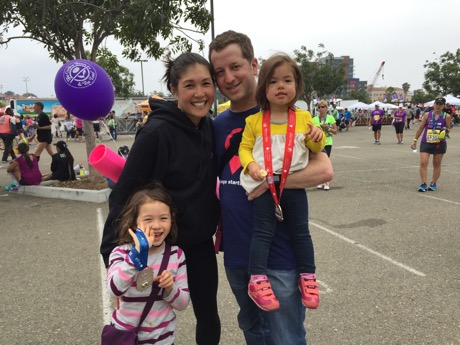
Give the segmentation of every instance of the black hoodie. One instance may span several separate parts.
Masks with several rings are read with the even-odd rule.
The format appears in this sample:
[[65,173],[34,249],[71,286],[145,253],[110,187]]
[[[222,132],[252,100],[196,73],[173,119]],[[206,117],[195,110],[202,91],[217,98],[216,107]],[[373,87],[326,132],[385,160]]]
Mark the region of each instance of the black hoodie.
[[146,123],[138,132],[121,175],[109,198],[109,214],[105,224],[101,247],[101,253],[107,267],[111,251],[116,245],[116,221],[125,203],[134,190],[155,180],[161,182],[170,194],[178,211],[177,222],[179,233],[177,245],[186,248],[210,239],[215,233],[219,215],[219,207],[216,195],[216,185],[217,177],[212,124],[212,120],[209,116],[202,119],[198,126],[194,125],[190,119],[173,103],[151,98],[149,103],[152,110]]

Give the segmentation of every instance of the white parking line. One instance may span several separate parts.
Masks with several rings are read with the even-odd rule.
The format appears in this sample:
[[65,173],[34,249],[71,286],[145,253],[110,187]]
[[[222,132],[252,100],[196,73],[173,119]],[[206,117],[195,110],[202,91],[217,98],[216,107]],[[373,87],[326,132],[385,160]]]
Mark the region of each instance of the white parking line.
[[418,271],[389,257],[373,250],[361,244],[360,244],[349,238],[339,234],[327,228],[315,223],[310,221],[309,223],[314,226],[334,236],[343,240],[344,241],[357,246],[362,249],[371,253],[382,259],[383,259],[412,273],[419,276],[424,277],[427,275],[422,272]]
[[[101,257],[100,266],[101,284],[102,302],[103,324],[109,324],[111,320],[112,309],[111,304],[111,299],[106,288],[107,271],[103,261]],[[100,240],[102,236],[104,224],[102,213],[102,209],[97,207],[97,226]]]

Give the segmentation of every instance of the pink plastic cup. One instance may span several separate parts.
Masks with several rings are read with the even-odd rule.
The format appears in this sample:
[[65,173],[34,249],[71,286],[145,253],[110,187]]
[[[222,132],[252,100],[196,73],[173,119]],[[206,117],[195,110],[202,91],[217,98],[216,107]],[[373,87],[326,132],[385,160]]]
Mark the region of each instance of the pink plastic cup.
[[90,165],[93,167],[103,175],[107,177],[116,183],[120,176],[126,161],[123,157],[119,155],[101,143],[100,145],[96,146],[89,156],[88,160]]

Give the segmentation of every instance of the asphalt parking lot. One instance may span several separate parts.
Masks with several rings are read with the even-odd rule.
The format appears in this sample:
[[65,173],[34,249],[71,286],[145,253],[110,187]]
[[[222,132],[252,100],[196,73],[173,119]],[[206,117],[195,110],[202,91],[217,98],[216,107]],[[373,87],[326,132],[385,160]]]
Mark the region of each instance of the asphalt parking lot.
[[[354,127],[335,136],[331,157],[335,174],[329,191],[308,189],[310,225],[315,247],[317,270],[321,291],[321,307],[317,310],[307,312],[306,326],[309,345],[375,344],[408,345],[416,344],[445,345],[460,344],[460,235],[458,221],[460,210],[460,129],[455,127],[448,142],[448,151],[444,158],[437,192],[419,193],[418,153],[413,153],[409,146],[416,129],[405,131],[404,145],[397,145],[393,127],[384,126],[380,146],[374,145],[371,131],[366,127]],[[3,238],[0,282],[2,301],[0,312],[0,344],[11,345],[38,344],[99,344],[100,332],[109,312],[103,282],[104,274],[99,253],[100,234],[109,205],[67,200],[41,198],[5,192],[3,187],[9,183],[4,166],[0,171],[0,201],[1,233]],[[237,307],[227,284],[222,264],[222,254],[219,254],[220,275],[219,298],[223,345],[245,344],[236,322]],[[178,314],[179,324],[176,333],[176,344],[194,344],[194,321],[192,307]],[[85,144],[70,142],[70,149],[77,161],[85,162]],[[118,146],[131,145],[133,136],[119,136]],[[41,166],[43,173],[49,169],[50,158],[43,152]]]

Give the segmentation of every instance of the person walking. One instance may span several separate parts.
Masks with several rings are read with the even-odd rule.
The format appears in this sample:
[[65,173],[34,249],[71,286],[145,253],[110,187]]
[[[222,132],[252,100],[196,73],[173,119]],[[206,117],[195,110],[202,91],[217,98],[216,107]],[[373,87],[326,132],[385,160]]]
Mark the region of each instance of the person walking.
[[34,154],[39,162],[40,158],[40,154],[45,150],[51,156],[54,154],[52,146],[52,138],[51,127],[52,125],[48,115],[44,111],[43,113],[44,106],[42,102],[34,102],[34,112],[38,114],[36,121],[37,125],[36,130],[38,143]]
[[[214,129],[219,176],[219,192],[222,212],[221,217],[223,232],[224,265],[227,278],[239,307],[238,324],[244,335],[246,343],[250,345],[271,344],[306,344],[306,336],[305,323],[306,309],[301,302],[300,293],[298,286],[298,270],[293,248],[284,224],[278,222],[268,261],[267,276],[270,280],[273,291],[278,297],[280,308],[272,312],[265,312],[258,308],[248,295],[248,284],[249,278],[248,265],[253,223],[253,207],[251,201],[268,190],[268,185],[264,183],[248,196],[239,184],[242,168],[238,155],[238,149],[246,118],[260,110],[257,104],[255,94],[257,83],[258,62],[254,55],[252,43],[247,35],[230,30],[216,36],[209,46],[209,57],[220,92],[231,101],[230,107],[216,117],[214,121]],[[289,174],[284,188],[308,188],[332,179],[333,171],[326,153],[310,154],[309,163],[305,169]],[[322,131],[314,126],[310,134],[312,138]]]
[[402,105],[399,105],[399,106],[398,110],[394,112],[393,119],[393,125],[395,129],[397,140],[397,144],[403,144],[403,133],[406,120],[406,111],[404,110]]
[[[324,136],[326,137],[326,143],[324,148],[329,158],[332,150],[332,146],[333,140],[332,136],[337,134],[337,126],[336,121],[333,116],[328,114],[328,103],[326,100],[322,100],[316,105],[318,106],[319,114],[313,118],[313,121],[316,126],[320,126],[323,131]],[[318,185],[317,189],[329,190],[330,188],[329,182],[325,182],[325,183]]]
[[[434,110],[426,113],[423,116],[412,143],[411,148],[415,151],[418,139],[422,136],[420,146],[420,167],[419,169],[421,181],[422,182],[418,190],[419,192],[432,191],[437,191],[437,183],[441,174],[441,165],[443,157],[447,150],[446,136],[448,135],[451,128],[451,117],[442,111],[446,101],[442,96],[435,99]],[[433,155],[432,163],[433,167],[432,178],[429,186],[427,185],[428,171],[428,167],[430,155]]]
[[109,129],[110,134],[113,140],[116,141],[117,139],[117,132],[118,122],[116,119],[115,115],[115,111],[112,110],[110,113],[109,118],[107,125]]
[[199,54],[191,53],[183,53],[174,60],[169,59],[165,61],[166,70],[163,77],[168,89],[176,97],[177,103],[150,98],[150,106],[152,111],[146,124],[141,127],[131,148],[123,170],[109,197],[109,213],[106,221],[100,250],[106,266],[110,266],[109,256],[114,247],[114,241],[118,226],[117,220],[126,201],[135,190],[146,185],[154,180],[160,182],[172,197],[177,209],[178,240],[177,245],[184,250],[187,260],[187,267],[190,295],[196,320],[196,343],[200,345],[218,345],[220,340],[221,327],[217,304],[218,273],[216,256],[214,250],[213,236],[216,231],[220,211],[216,191],[217,175],[212,122],[209,112],[215,98],[215,86],[211,67],[208,61]]
[[4,145],[3,149],[2,162],[7,164],[8,160],[8,156],[11,155],[11,158],[14,159],[16,158],[13,148],[13,143],[14,139],[17,134],[17,131],[15,123],[14,113],[11,108],[7,108],[4,114],[0,116],[0,137],[2,140]]
[[405,129],[411,129],[410,124],[413,123],[415,115],[414,110],[412,108],[411,104],[409,104],[406,111],[407,115],[406,118],[406,122]]
[[372,129],[374,137],[374,144],[380,145],[382,143],[380,142],[381,132],[382,123],[384,116],[384,111],[380,109],[378,104],[375,104],[375,108],[371,113],[368,124],[369,128],[372,124]]

